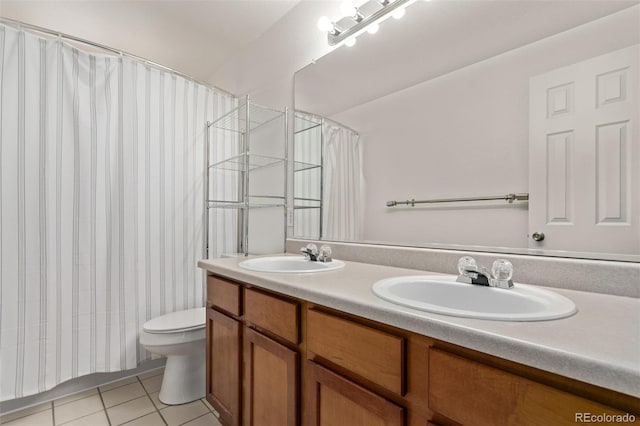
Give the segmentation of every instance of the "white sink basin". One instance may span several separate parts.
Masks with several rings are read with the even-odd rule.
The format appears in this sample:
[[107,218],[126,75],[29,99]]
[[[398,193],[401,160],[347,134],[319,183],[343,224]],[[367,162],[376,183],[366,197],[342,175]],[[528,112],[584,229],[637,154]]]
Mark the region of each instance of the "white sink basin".
[[570,316],[577,312],[576,306],[570,299],[553,292],[517,283],[512,289],[503,289],[455,282],[457,276],[439,275],[430,276],[410,276],[389,278],[376,282],[373,286],[373,292],[379,297],[393,303],[429,312],[460,317],[508,321],[534,321],[558,319]]
[[306,260],[303,256],[277,256],[273,257],[263,257],[246,260],[239,263],[239,267],[249,270],[260,272],[285,273],[309,273],[330,271],[339,269],[345,266],[344,262],[334,259],[330,262],[319,262]]

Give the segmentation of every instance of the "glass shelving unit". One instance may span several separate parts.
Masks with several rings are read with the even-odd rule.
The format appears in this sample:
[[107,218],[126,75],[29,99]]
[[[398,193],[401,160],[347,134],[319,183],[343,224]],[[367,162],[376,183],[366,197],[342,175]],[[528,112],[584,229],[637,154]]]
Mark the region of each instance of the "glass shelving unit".
[[322,238],[322,226],[323,204],[322,196],[323,170],[323,149],[324,142],[323,127],[324,121],[321,117],[300,111],[294,111],[294,159],[293,163],[294,187],[293,207],[294,221],[294,236],[304,238]]
[[[249,231],[250,209],[281,209],[283,224],[283,248],[286,234],[287,188],[287,110],[281,111],[254,104],[247,95],[240,105],[207,125],[207,136],[205,157],[207,161],[205,181],[205,204],[207,211],[205,223],[205,235],[209,236],[209,209],[237,209],[237,253],[249,254]],[[216,175],[222,172],[230,182],[236,183],[235,197],[216,197]],[[215,155],[219,150],[217,144],[230,142],[236,147],[230,155]]]

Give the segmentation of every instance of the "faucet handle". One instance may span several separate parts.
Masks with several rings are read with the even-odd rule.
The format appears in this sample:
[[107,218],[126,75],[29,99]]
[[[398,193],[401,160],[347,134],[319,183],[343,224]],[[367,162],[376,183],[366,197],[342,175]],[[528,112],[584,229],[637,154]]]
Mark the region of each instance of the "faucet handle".
[[322,245],[320,248],[319,254],[318,256],[318,260],[322,262],[331,262],[332,260],[332,250],[330,246],[326,245]]
[[491,271],[494,278],[498,280],[510,280],[513,275],[513,266],[509,260],[503,259],[498,259],[493,262]]
[[513,275],[513,266],[511,262],[505,259],[498,259],[493,262],[492,269],[491,271],[493,276],[492,283],[493,286],[503,288],[513,288],[513,283],[511,279]]
[[470,271],[477,271],[477,264],[474,258],[467,256],[462,256],[458,261],[457,267],[458,269],[459,275],[467,276]]

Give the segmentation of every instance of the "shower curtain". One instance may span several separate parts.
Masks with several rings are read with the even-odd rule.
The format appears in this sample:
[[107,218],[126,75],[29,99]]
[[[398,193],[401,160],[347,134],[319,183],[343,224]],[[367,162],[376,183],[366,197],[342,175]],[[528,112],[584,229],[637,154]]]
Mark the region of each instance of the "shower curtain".
[[343,241],[356,241],[362,238],[362,211],[364,188],[364,182],[362,164],[362,148],[360,136],[351,130],[337,124],[327,121],[324,125],[325,138],[324,157],[324,168],[323,201],[324,206],[323,223],[323,239]]
[[0,24],[0,401],[39,393],[69,379],[92,373],[130,369],[151,356],[139,345],[138,334],[143,323],[153,317],[173,311],[204,306],[204,276],[195,263],[202,256],[204,204],[203,187],[205,124],[235,105],[234,97],[128,58],[89,53],[55,39],[47,39]]

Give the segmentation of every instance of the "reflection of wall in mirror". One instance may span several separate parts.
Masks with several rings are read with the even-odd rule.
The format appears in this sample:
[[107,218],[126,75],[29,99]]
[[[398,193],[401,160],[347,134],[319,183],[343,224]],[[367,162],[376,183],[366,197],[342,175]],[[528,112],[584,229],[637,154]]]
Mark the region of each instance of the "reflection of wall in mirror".
[[528,191],[528,100],[529,78],[542,73],[640,42],[637,24],[638,7],[634,7],[472,65],[356,107],[331,117],[360,129],[364,148],[364,172],[367,186],[363,240],[398,242],[417,245],[431,243],[516,247],[528,247],[528,212],[526,203],[485,203],[423,206],[411,208],[386,208],[387,200],[421,199],[492,195]]

